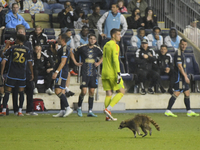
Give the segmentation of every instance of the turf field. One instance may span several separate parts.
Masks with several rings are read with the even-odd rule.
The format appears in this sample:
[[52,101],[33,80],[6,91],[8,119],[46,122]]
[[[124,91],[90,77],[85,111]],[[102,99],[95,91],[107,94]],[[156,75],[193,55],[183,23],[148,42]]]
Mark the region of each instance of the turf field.
[[0,117],[0,142],[1,150],[189,150],[199,150],[200,132],[199,130],[200,126],[200,117],[193,118],[187,117],[185,113],[177,113],[179,118],[169,118],[160,113],[154,113],[146,114],[150,116],[159,124],[161,131],[157,131],[153,125],[151,125],[152,129],[152,136],[147,135],[147,136],[143,138],[137,135],[137,139],[133,137],[133,133],[127,128],[121,130],[117,128],[123,119],[127,119],[132,117],[136,114],[112,114],[119,119],[115,122],[105,122],[105,115],[99,113],[97,118],[90,118],[86,117],[86,114],[81,118],[74,113],[66,118],[52,118],[52,114],[39,114],[39,116],[31,116],[17,117],[12,114],[6,117]]

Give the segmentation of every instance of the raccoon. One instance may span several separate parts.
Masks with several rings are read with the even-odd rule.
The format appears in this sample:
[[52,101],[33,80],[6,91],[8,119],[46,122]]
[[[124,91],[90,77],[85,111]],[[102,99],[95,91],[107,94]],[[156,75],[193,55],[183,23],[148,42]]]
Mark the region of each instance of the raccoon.
[[[121,129],[126,127],[130,129],[133,133],[135,138],[136,138],[136,131],[140,136],[145,137],[147,134],[147,130],[149,130],[149,133],[151,137],[152,131],[152,130],[150,126],[149,126],[151,122],[153,124],[158,131],[160,131],[160,128],[158,124],[148,116],[147,115],[139,114],[137,115],[133,118],[125,120],[120,123],[120,125],[118,129]],[[139,127],[141,127],[141,128],[144,133],[144,135],[142,134],[140,134]]]

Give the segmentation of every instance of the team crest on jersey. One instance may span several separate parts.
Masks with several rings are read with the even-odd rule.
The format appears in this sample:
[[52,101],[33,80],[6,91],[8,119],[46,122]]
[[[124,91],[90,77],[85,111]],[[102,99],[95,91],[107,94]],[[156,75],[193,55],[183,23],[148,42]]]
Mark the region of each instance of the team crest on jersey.
[[92,55],[90,53],[88,57],[91,58],[92,58]]
[[41,57],[41,61],[43,62],[44,61],[44,57],[42,55]]
[[21,21],[21,19],[18,20]]
[[151,52],[148,52],[148,55],[152,55]]
[[168,64],[169,62],[168,58],[167,60],[166,58],[165,63]]
[[82,85],[86,85],[86,82],[82,82]]
[[41,38],[40,43],[43,44],[44,42],[43,38],[42,40]]

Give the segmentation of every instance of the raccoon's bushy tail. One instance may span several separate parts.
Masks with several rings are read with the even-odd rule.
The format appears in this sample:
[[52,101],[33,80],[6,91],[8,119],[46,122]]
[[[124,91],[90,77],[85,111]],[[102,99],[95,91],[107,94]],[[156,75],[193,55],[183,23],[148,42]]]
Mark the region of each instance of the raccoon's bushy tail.
[[155,121],[151,119],[150,121],[155,127],[158,131],[160,131],[160,127],[159,126]]

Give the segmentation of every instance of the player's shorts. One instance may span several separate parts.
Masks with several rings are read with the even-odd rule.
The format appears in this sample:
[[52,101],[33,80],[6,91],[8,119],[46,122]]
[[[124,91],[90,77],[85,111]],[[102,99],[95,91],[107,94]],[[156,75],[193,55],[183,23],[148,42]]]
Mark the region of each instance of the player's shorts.
[[97,88],[98,84],[97,77],[95,76],[87,76],[83,75],[82,77],[81,75],[81,82],[80,89],[82,89],[84,87],[93,88]]
[[112,78],[110,79],[102,79],[102,81],[103,87],[105,91],[111,90],[116,91],[120,89],[120,88],[124,88],[123,81],[122,77],[121,80],[119,84],[117,84],[116,78]]
[[6,84],[6,86],[14,88],[15,87],[25,88],[26,86],[26,80],[17,80],[9,78],[6,78],[5,86]]
[[60,78],[56,78],[55,81],[55,88],[65,89],[66,85],[66,79],[59,77]]
[[183,92],[189,90],[189,84],[185,83],[185,82],[180,81],[174,84],[174,91],[181,92]]

